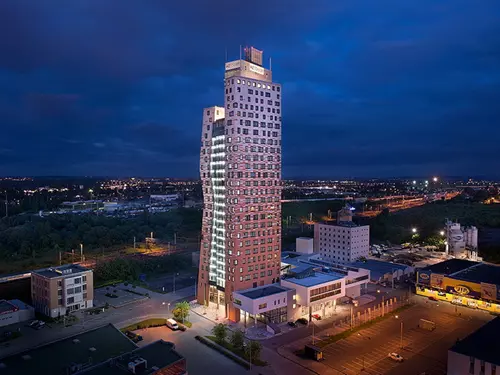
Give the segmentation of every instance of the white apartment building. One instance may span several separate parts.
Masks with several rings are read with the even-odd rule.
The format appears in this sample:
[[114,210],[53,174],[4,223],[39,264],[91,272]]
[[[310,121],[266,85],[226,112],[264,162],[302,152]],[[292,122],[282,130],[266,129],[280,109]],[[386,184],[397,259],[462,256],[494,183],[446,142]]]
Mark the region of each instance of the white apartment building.
[[369,225],[359,226],[351,221],[346,221],[334,225],[328,224],[315,223],[314,234],[314,241],[315,247],[314,252],[319,254],[322,259],[332,262],[339,262],[346,263],[353,262],[362,257],[367,257],[369,254]]

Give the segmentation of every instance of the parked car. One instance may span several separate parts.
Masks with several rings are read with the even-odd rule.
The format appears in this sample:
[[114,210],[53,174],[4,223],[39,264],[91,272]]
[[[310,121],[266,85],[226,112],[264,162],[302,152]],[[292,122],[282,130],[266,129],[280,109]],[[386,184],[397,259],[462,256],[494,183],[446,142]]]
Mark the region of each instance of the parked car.
[[297,319],[295,323],[297,323],[301,324],[306,325],[308,324],[308,320],[304,318],[300,318],[298,319]]
[[139,342],[143,340],[143,338],[142,336],[130,331],[126,331],[125,334],[128,337],[135,343]]
[[389,352],[388,357],[391,359],[398,362],[402,362],[403,361],[403,357],[397,353],[393,352],[391,353],[390,354]]
[[318,314],[313,314],[312,317],[317,320],[321,320],[321,316]]
[[35,328],[35,325],[36,327],[39,323],[39,320],[34,320],[29,323],[29,327]]
[[43,321],[39,321],[37,325],[34,328],[38,330],[43,328],[44,326],[45,328],[45,322]]
[[171,319],[167,319],[166,323],[167,327],[168,327],[173,330],[177,330],[180,328],[175,320],[170,318]]
[[297,326],[297,323],[295,322],[292,321],[288,322],[288,325],[294,328],[298,327]]

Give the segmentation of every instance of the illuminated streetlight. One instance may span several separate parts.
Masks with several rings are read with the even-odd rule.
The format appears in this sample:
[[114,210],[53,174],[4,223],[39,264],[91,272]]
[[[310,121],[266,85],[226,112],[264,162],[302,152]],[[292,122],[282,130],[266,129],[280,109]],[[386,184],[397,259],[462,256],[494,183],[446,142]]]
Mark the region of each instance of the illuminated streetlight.
[[440,231],[440,235],[443,236],[445,235],[445,232],[444,231]]
[[417,233],[417,228],[412,228],[412,232],[415,233]]
[[428,179],[427,181],[426,179],[425,184],[428,185],[429,181],[428,183]]
[[413,183],[414,186],[417,182],[416,180],[413,180],[412,184]]
[[433,182],[437,182],[438,181],[438,177],[433,177]]

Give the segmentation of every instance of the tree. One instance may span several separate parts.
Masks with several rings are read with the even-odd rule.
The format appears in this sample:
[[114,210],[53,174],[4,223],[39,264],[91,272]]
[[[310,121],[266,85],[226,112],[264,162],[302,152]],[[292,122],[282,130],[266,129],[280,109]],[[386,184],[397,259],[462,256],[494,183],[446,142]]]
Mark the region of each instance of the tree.
[[231,339],[230,337],[230,342],[235,349],[243,349],[244,347],[244,336],[243,332],[239,330],[235,330],[232,334]]
[[176,319],[181,319],[184,324],[184,320],[188,317],[190,309],[190,305],[187,301],[183,301],[176,304],[174,309],[173,310],[173,314]]
[[262,346],[260,342],[256,341],[250,341],[248,342],[245,348],[245,353],[247,357],[252,363],[260,359],[260,355],[262,348]]
[[227,327],[223,323],[219,323],[213,327],[212,332],[213,333],[215,337],[217,342],[222,343],[224,342],[227,336]]

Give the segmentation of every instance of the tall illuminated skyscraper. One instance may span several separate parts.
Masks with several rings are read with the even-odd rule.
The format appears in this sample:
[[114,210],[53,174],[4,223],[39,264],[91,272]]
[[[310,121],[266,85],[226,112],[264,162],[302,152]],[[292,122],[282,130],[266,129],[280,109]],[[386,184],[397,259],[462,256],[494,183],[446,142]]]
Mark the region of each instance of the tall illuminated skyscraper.
[[240,321],[240,311],[232,305],[232,292],[240,290],[277,282],[280,275],[281,229],[281,85],[272,82],[272,71],[263,67],[262,52],[252,47],[244,49],[244,58],[225,63],[224,107],[205,108],[203,114],[200,162],[200,174],[202,182],[204,204],[203,215],[197,299],[200,304],[208,304],[219,307],[219,311],[232,321]]

